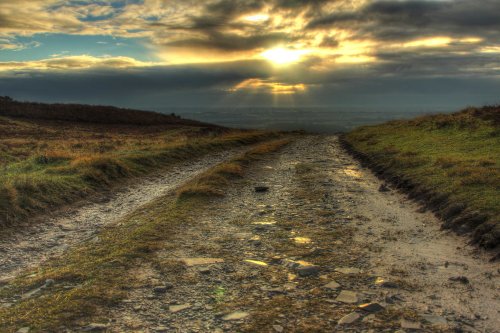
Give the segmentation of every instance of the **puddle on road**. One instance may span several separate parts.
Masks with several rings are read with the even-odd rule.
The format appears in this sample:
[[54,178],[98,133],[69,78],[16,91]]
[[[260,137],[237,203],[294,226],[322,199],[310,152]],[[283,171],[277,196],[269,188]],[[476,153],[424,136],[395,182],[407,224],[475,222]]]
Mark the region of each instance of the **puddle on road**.
[[268,266],[268,264],[262,261],[254,260],[250,259],[247,259],[243,261],[254,265],[261,266]]
[[293,240],[293,241],[298,244],[308,244],[312,242],[312,240],[310,238],[306,237],[295,237],[291,239]]

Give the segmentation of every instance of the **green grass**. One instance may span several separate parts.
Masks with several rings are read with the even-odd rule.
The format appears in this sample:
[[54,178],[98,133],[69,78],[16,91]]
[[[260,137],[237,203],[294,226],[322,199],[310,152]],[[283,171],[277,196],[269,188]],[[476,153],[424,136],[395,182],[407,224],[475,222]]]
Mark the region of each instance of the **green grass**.
[[[189,196],[181,191],[176,195],[168,195],[149,204],[114,224],[103,229],[98,238],[75,248],[62,258],[50,262],[36,269],[25,272],[0,290],[0,298],[9,298],[34,289],[44,284],[47,279],[53,279],[56,283],[30,299],[20,301],[10,308],[0,308],[0,332],[14,332],[21,327],[28,326],[35,332],[61,331],[66,327],[76,327],[85,323],[106,321],[106,308],[116,304],[125,297],[127,292],[135,284],[133,269],[149,264],[153,265],[165,274],[182,269],[157,257],[156,251],[169,246],[169,241],[176,237],[176,226],[195,223],[198,212],[208,209],[211,202],[217,196],[210,196],[205,192]],[[251,162],[277,150],[286,144],[288,140],[279,140],[263,143],[229,162],[223,163],[206,172],[198,178],[187,183],[183,188],[187,190],[202,180],[210,184],[217,183],[216,190],[223,192],[225,187],[230,186],[235,176],[241,176]],[[214,298],[221,299],[224,294],[223,289],[214,291]],[[236,168],[238,172],[225,172]],[[221,178],[225,181],[219,182]]]
[[[479,109],[471,108],[455,114],[428,116],[406,121],[393,121],[381,125],[361,127],[347,134],[343,138],[354,150],[362,154],[379,170],[383,169],[385,173],[400,179],[408,179],[420,189],[448,198],[448,203],[459,203],[467,206],[461,216],[485,216],[488,222],[477,225],[465,226],[474,232],[475,240],[487,247],[494,247],[498,245],[500,237],[500,204],[500,111],[500,107],[487,107]],[[463,229],[468,221],[461,221]]]
[[170,165],[178,161],[194,158],[223,149],[255,143],[273,137],[277,137],[275,133],[256,131],[244,131],[182,126],[142,126],[69,123],[49,123],[41,121],[21,121],[0,117],[0,208],[0,227],[10,224],[44,210],[56,208],[98,191],[105,190],[120,182]]

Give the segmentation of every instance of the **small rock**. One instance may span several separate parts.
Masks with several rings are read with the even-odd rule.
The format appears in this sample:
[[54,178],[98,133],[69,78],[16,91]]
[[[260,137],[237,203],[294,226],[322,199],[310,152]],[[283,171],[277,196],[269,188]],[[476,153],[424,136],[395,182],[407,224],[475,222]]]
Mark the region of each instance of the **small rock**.
[[153,290],[154,293],[161,294],[166,293],[166,291],[173,288],[174,287],[170,284],[164,284],[166,285],[158,286],[154,287]]
[[30,327],[23,327],[19,329],[15,332],[18,333],[28,333],[30,331]]
[[385,281],[379,284],[382,287],[387,288],[391,288],[396,289],[394,288],[399,288],[399,285],[395,282],[389,281]]
[[361,273],[361,270],[357,268],[351,267],[340,267],[342,268],[337,268],[334,270],[343,274],[357,274]]
[[404,301],[404,299],[399,295],[387,295],[385,298],[385,302],[389,304],[394,304],[396,302]]
[[432,325],[436,325],[438,326],[443,325],[447,325],[447,320],[443,317],[435,315],[421,315],[421,316],[424,320]]
[[324,285],[324,288],[330,289],[334,290],[339,288],[342,286],[335,281],[332,281],[328,283],[329,284]]
[[53,285],[55,282],[53,279],[47,279],[45,282],[45,287],[49,287]]
[[198,269],[198,271],[200,274],[204,274],[205,275],[210,274],[211,271],[209,267],[202,267]]
[[361,317],[358,313],[354,312],[351,313],[341,318],[338,322],[339,325],[350,324],[356,321]]
[[468,284],[470,283],[469,279],[465,276],[458,276],[454,277],[450,277],[449,280],[452,281],[459,282],[463,284]]
[[367,312],[374,313],[376,313],[385,310],[385,308],[381,305],[378,303],[367,303],[359,306],[360,309]]
[[297,274],[302,277],[314,276],[319,274],[320,270],[319,266],[313,265],[309,265],[311,266],[301,266],[296,269]]
[[336,301],[340,302],[353,304],[358,302],[358,298],[356,293],[352,291],[342,290],[338,296],[337,295]]
[[92,323],[83,328],[83,331],[88,332],[98,332],[105,331],[108,327],[108,325],[107,324],[97,323]]
[[417,322],[407,320],[403,319],[401,319],[401,328],[406,329],[412,330],[411,329],[417,330],[421,328],[421,324]]
[[284,331],[284,328],[282,326],[278,325],[273,325],[273,329],[277,332],[280,333]]
[[249,313],[241,311],[238,311],[234,312],[224,316],[222,319],[225,321],[234,321],[243,319],[249,316]]
[[372,314],[368,315],[362,319],[362,322],[370,322],[376,319],[376,318],[375,314]]
[[176,313],[187,309],[191,307],[191,304],[187,303],[186,304],[176,305],[169,306],[169,311],[172,313]]
[[255,186],[255,192],[266,192],[270,189],[269,188],[268,186]]

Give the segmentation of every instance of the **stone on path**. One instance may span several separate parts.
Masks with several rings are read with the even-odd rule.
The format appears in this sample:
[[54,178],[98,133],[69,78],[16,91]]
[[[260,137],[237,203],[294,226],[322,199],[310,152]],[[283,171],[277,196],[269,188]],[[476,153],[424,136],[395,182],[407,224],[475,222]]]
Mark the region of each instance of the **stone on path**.
[[18,333],[28,333],[30,331],[30,327],[23,327],[19,329],[15,332]]
[[309,265],[311,266],[299,266],[296,270],[299,276],[303,277],[314,276],[319,274],[320,270],[319,266],[313,265]]
[[108,324],[98,323],[92,323],[83,328],[84,333],[85,332],[101,332],[107,330],[109,326]]
[[357,274],[361,273],[361,270],[357,268],[351,267],[339,267],[341,268],[337,268],[334,270],[343,274]]
[[255,192],[266,192],[270,189],[268,188],[270,187],[262,185],[260,186],[255,186],[254,188]]
[[158,293],[156,294],[166,293],[166,291],[172,289],[173,287],[173,285],[171,284],[164,284],[166,285],[157,286],[153,288],[153,292]]
[[274,332],[275,331],[279,333],[283,332],[284,330],[284,328],[282,326],[278,325],[273,325]]
[[421,316],[424,320],[432,325],[440,326],[444,325],[444,326],[448,324],[447,320],[443,317],[435,315],[421,315]]
[[356,293],[352,291],[342,290],[338,296],[337,295],[336,301],[353,304],[358,302],[358,298]]
[[203,265],[208,265],[213,264],[220,263],[224,262],[224,259],[220,258],[204,258],[197,257],[193,258],[182,258],[181,261],[186,265],[190,267],[192,266]]
[[385,310],[385,308],[381,305],[378,303],[367,303],[359,306],[360,309],[367,312],[374,313],[376,313]]
[[243,319],[249,316],[249,312],[237,311],[226,315],[222,318],[225,321],[234,321]]
[[417,330],[421,328],[421,324],[418,322],[411,321],[403,319],[401,319],[401,328],[406,329],[412,330],[411,329]]
[[169,311],[172,313],[176,313],[187,309],[191,307],[191,304],[187,303],[186,304],[176,305],[169,306]]
[[335,281],[332,281],[328,283],[329,284],[324,285],[324,288],[330,289],[334,290],[339,288],[342,286]]
[[350,324],[354,322],[360,318],[361,317],[360,314],[356,313],[357,312],[353,312],[341,318],[338,322],[339,325]]

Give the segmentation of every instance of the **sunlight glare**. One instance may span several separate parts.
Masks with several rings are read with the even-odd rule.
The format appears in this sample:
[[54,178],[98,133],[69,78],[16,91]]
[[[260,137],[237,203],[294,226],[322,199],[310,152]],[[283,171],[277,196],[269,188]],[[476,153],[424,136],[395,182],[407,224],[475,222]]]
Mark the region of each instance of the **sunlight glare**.
[[308,52],[304,50],[293,50],[282,48],[275,48],[262,52],[261,56],[277,65],[285,65],[289,64],[294,63],[300,60],[303,55]]
[[266,14],[259,13],[259,14],[250,15],[246,16],[243,17],[244,20],[252,22],[263,22],[268,20],[270,15]]

